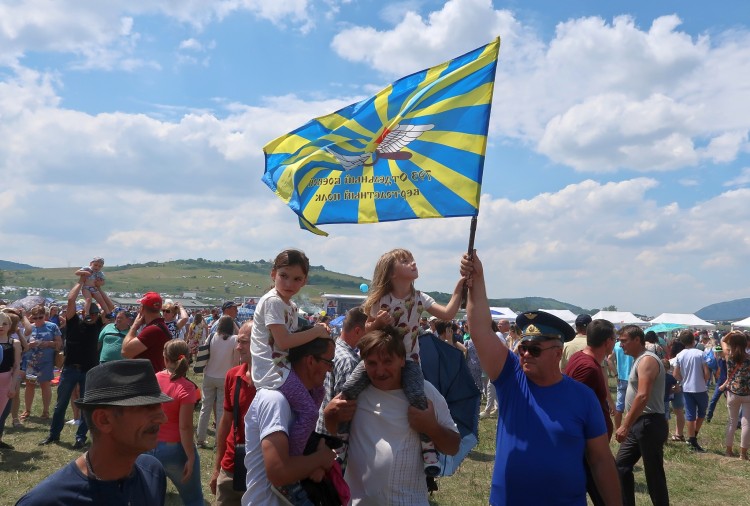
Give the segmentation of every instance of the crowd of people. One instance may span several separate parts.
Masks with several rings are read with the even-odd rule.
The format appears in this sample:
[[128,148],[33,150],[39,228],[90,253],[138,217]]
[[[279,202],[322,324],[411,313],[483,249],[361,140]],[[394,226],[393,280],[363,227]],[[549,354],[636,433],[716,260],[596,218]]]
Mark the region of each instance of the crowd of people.
[[[485,394],[486,406],[474,416],[499,419],[489,504],[587,504],[635,504],[634,466],[642,459],[648,492],[654,505],[670,504],[662,451],[667,440],[685,441],[694,452],[705,452],[698,439],[703,422],[710,422],[720,397],[725,394],[728,411],[725,454],[747,460],[750,443],[750,362],[747,333],[735,330],[720,337],[686,330],[669,340],[630,324],[617,330],[611,322],[580,315],[574,327],[544,311],[523,312],[514,322],[491,319],[481,260],[476,253],[461,258],[459,279],[446,306],[414,287],[419,272],[411,252],[399,248],[382,255],[376,266],[364,305],[348,311],[336,333],[325,318],[301,319],[294,298],[307,281],[310,260],[299,250],[283,250],[274,260],[270,275],[274,286],[259,300],[251,319],[238,319],[238,305],[230,300],[214,310],[192,312],[152,291],[145,294],[134,308],[116,308],[104,289],[103,258],[81,269],[63,308],[37,306],[28,311],[4,306],[0,312],[0,450],[14,450],[1,436],[8,416],[16,428],[30,417],[37,385],[42,395],[40,419],[49,421],[49,432],[39,445],[58,444],[65,424],[76,425],[74,448],[87,451],[18,499],[20,505],[73,504],[164,504],[167,479],[172,482],[184,504],[204,504],[203,483],[207,483],[216,505],[426,504],[441,470],[440,454],[456,455],[462,439],[444,396],[422,376],[419,336],[428,332],[462,353],[475,386]],[[201,476],[199,448],[215,448],[211,476]],[[468,290],[466,321],[455,321],[464,287]],[[187,376],[191,364],[201,362],[202,385],[198,386]],[[56,366],[61,369],[51,418],[52,383]],[[608,377],[617,377],[617,394],[612,398]],[[609,450],[612,436],[621,444],[616,456]],[[739,455],[734,450],[735,431],[741,427]],[[209,442],[209,425],[214,417],[215,439]],[[675,414],[675,432],[669,430],[670,410]],[[19,414],[22,382],[25,410]],[[712,381],[716,387],[712,400],[707,397]],[[545,487],[538,487],[538,476],[545,476]]]

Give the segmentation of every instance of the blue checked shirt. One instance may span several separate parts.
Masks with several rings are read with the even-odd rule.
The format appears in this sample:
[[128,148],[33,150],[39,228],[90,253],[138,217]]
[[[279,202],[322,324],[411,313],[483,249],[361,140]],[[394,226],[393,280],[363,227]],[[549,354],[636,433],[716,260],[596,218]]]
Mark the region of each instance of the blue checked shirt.
[[333,397],[340,393],[345,382],[360,360],[358,350],[348,345],[340,336],[336,341],[335,346],[334,364],[332,371],[327,373],[324,384],[325,392],[325,396],[320,408],[319,417],[316,429],[317,433],[330,434],[325,429],[325,424],[323,418],[323,410]]

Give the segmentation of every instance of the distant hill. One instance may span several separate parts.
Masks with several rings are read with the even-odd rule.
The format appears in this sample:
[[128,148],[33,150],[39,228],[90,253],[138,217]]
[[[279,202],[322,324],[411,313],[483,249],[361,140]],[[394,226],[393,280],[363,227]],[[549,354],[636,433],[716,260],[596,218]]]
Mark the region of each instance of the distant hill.
[[21,270],[36,269],[38,268],[31,265],[13,262],[10,261],[0,260],[0,270]]
[[[104,288],[110,293],[141,293],[152,291],[179,296],[185,292],[195,292],[200,299],[227,299],[240,296],[260,296],[271,287],[270,271],[272,265],[267,261],[238,261],[234,260],[212,261],[199,258],[164,262],[151,262],[118,266],[105,266],[106,283]],[[303,309],[319,303],[323,293],[361,295],[360,285],[371,283],[368,279],[326,270],[323,265],[311,266],[307,284],[299,294]],[[69,290],[76,279],[74,275],[75,268],[36,268],[6,261],[15,268],[3,269],[4,283],[12,286],[41,288],[45,290]],[[593,312],[574,305],[543,297],[525,297],[510,299],[490,299],[490,306],[509,307],[517,312],[541,309],[567,309],[577,314]],[[441,292],[428,292],[438,302],[445,305],[450,299],[450,294]]]
[[750,298],[743,298],[709,305],[695,312],[695,315],[705,320],[724,321],[739,320],[750,316]]
[[532,311],[540,309],[547,309],[562,310],[566,309],[576,314],[588,313],[593,314],[598,310],[588,310],[575,305],[559,301],[555,299],[540,297],[522,297],[524,298],[504,299],[490,299],[490,305],[500,307],[508,307],[517,313],[528,311]]
[[[561,310],[566,309],[576,314],[581,314],[583,313],[592,314],[598,311],[594,309],[589,310],[567,303],[558,301],[554,299],[542,297],[525,297],[521,298],[488,299],[491,307],[507,307],[518,313],[529,311],[534,311],[540,309],[548,309]],[[450,294],[439,292],[428,292],[438,303],[445,304],[450,300]]]
[[[186,292],[196,293],[199,299],[214,300],[245,296],[250,297],[259,297],[271,287],[270,271],[272,265],[267,261],[210,261],[200,258],[165,262],[151,262],[118,266],[104,266],[106,278],[105,290],[109,293],[131,294],[152,291],[179,296]],[[360,294],[360,284],[370,282],[364,278],[328,271],[321,265],[310,267],[307,284],[298,295],[304,308],[309,301],[318,302],[322,293]],[[73,275],[77,267],[44,268],[9,270],[3,271],[4,284],[10,286],[41,288],[43,293],[61,289],[68,291],[77,278]]]

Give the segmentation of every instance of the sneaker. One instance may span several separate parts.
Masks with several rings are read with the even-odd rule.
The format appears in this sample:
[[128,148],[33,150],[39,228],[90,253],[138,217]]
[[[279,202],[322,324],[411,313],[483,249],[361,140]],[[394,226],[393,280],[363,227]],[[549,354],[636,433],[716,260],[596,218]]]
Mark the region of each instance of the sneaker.
[[706,453],[706,450],[701,447],[697,442],[697,438],[693,437],[694,438],[689,438],[688,442],[688,446],[689,444],[691,450],[697,453]]
[[59,442],[59,437],[48,436],[38,444],[40,445],[38,446],[43,446]]
[[272,487],[272,492],[284,500],[286,504],[297,506],[315,506],[308,497],[306,492],[299,482],[295,482],[295,483],[278,487]]
[[65,421],[66,425],[80,425],[81,421],[76,419],[72,419],[66,422]]
[[422,455],[425,475],[429,477],[435,477],[439,476],[441,469],[439,459],[439,455],[432,442],[421,441],[422,449]]

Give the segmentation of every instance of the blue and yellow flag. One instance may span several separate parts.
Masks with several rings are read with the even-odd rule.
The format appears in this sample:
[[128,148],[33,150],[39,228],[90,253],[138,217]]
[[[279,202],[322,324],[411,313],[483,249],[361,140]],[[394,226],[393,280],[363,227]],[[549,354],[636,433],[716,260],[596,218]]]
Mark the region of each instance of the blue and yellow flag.
[[328,235],[315,226],[322,224],[345,223],[370,223],[420,218],[474,216],[478,213],[482,176],[500,38],[491,43],[447,62],[400,79],[370,98],[309,122],[299,128],[268,143],[264,148],[266,164],[263,180],[299,217],[301,227],[321,235]]

